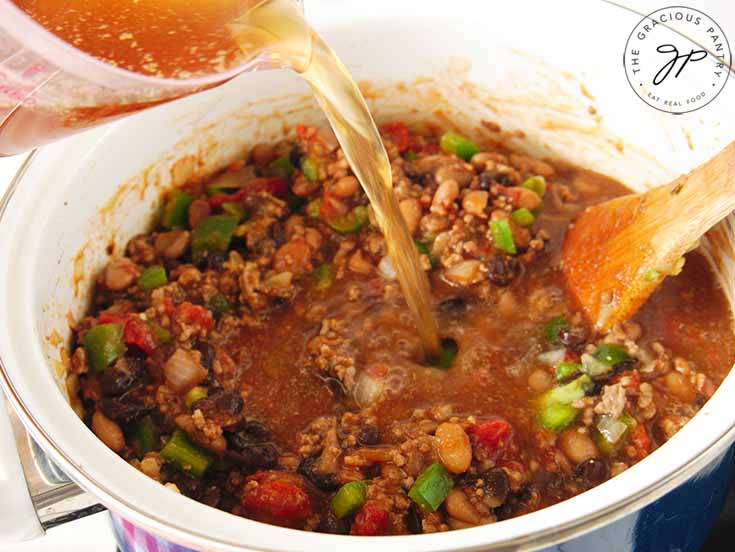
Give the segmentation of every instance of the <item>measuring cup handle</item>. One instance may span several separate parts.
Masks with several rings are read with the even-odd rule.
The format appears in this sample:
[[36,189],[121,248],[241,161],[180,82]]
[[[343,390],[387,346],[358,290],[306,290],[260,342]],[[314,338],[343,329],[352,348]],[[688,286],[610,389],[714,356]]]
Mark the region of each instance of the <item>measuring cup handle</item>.
[[8,406],[0,391],[0,498],[0,542],[16,542],[29,540],[42,536],[46,529],[104,510],[94,497],[88,494],[68,478],[38,446],[26,432],[20,421]]

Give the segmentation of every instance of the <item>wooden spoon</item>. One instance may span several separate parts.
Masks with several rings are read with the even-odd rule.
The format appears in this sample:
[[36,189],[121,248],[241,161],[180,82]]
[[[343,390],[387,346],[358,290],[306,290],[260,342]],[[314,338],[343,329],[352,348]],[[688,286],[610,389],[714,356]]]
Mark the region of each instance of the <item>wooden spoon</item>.
[[666,276],[678,274],[683,266],[683,255],[697,246],[701,237],[712,227],[735,209],[735,141],[707,162],[669,184],[649,190],[645,193],[627,195],[589,208],[582,212],[568,229],[562,249],[563,270],[570,292],[575,296],[589,320],[602,332],[609,330],[615,323],[625,321],[634,314]]

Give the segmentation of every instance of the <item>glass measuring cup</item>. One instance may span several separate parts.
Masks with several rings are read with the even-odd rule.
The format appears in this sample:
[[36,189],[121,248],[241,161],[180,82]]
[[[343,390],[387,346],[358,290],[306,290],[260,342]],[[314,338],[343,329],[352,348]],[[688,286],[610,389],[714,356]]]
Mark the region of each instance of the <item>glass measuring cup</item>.
[[[251,56],[242,54],[232,66],[212,72],[177,78],[153,76],[127,70],[105,62],[82,51],[49,31],[9,0],[0,0],[0,156],[21,152],[84,129],[136,111],[200,91],[220,84],[243,72],[272,67],[276,65],[262,50]],[[258,2],[247,1],[236,3],[243,12]],[[294,0],[295,5],[301,8],[300,0]]]

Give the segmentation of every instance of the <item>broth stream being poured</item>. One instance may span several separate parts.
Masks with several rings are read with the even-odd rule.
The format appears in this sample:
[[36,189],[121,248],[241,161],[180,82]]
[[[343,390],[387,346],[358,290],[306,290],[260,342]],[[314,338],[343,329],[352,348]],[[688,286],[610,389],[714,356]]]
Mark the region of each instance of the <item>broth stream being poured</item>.
[[438,329],[430,308],[428,278],[420,265],[419,254],[402,216],[393,191],[390,163],[378,131],[361,93],[345,67],[327,44],[308,25],[293,0],[266,0],[250,11],[239,22],[229,25],[244,51],[254,52],[259,49],[268,51],[277,63],[293,68],[309,83],[321,107],[327,116],[349,163],[367,195],[387,244],[388,252],[404,295],[413,315],[427,356],[434,357],[439,353]]

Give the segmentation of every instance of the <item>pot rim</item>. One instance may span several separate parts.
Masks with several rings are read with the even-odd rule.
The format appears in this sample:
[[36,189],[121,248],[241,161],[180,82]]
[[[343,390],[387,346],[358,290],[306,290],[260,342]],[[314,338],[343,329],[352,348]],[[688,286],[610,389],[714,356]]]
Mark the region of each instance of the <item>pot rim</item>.
[[[176,524],[137,505],[130,498],[115,492],[99,482],[61,446],[55,440],[51,431],[45,429],[12,380],[4,360],[0,355],[0,384],[13,407],[33,437],[44,448],[72,479],[94,494],[108,507],[134,523],[165,538],[195,546],[216,547],[220,550],[241,550],[245,547],[257,550],[268,550],[267,545],[247,545],[248,529],[282,537],[272,542],[274,547],[293,549],[293,545],[279,545],[284,541],[291,543],[292,539],[325,547],[348,543],[356,550],[369,550],[382,545],[395,545],[397,549],[440,550],[460,546],[467,551],[491,546],[497,550],[525,548],[529,549],[551,545],[585,533],[617,520],[645,506],[681,484],[714,461],[735,441],[735,427],[730,424],[697,456],[662,478],[656,479],[632,493],[597,509],[587,509],[585,514],[569,519],[569,514],[558,516],[554,522],[555,514],[581,502],[580,497],[603,497],[603,492],[611,490],[610,481],[566,501],[520,517],[500,522],[503,527],[519,526],[508,535],[499,537],[490,533],[497,524],[441,534],[380,537],[360,537],[317,534],[282,528],[242,518],[202,505],[224,523],[234,518],[243,525],[243,545],[199,531],[194,527]],[[0,202],[0,223],[2,223],[11,200],[22,184],[29,170],[44,159],[43,152],[34,151],[23,163]],[[637,474],[641,464],[636,464],[614,479]],[[665,446],[654,451],[661,456],[674,448]],[[643,463],[652,463],[650,458]]]

